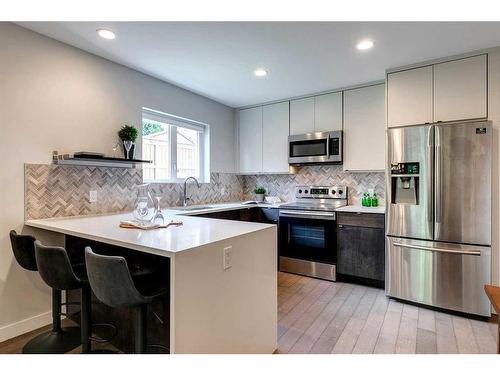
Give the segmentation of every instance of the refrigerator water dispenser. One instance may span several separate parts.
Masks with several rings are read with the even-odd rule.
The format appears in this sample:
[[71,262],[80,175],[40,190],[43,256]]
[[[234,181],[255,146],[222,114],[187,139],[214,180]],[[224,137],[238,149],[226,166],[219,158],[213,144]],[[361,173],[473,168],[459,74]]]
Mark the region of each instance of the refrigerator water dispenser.
[[395,163],[391,164],[391,204],[404,204],[419,205],[419,163],[415,162],[410,163]]

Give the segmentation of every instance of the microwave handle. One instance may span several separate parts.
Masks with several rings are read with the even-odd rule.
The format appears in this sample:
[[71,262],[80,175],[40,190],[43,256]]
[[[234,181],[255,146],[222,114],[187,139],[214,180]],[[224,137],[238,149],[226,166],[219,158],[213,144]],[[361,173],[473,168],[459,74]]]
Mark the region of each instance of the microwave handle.
[[343,157],[343,135],[342,132],[339,138],[339,155],[342,161]]
[[[329,135],[327,139],[327,155],[329,159],[332,155],[330,153],[330,143],[332,138],[338,138],[339,140],[339,152],[338,156],[342,156],[343,154],[343,139],[342,135],[335,136]],[[337,156],[336,154],[335,156]]]

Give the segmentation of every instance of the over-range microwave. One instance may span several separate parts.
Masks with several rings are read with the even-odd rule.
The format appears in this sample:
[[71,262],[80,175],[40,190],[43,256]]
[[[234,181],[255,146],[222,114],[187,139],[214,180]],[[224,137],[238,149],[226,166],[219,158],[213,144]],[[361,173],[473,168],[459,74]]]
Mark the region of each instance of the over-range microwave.
[[323,163],[332,163],[341,164],[343,151],[342,148],[342,131],[331,131],[329,132],[319,132],[296,135],[292,135],[288,137],[288,162],[293,165]]

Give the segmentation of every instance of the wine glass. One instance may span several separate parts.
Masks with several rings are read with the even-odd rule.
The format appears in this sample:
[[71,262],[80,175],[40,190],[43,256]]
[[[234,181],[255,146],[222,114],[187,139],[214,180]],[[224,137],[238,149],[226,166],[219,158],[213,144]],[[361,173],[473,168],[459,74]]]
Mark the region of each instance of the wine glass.
[[113,154],[113,158],[116,158],[116,152],[118,149],[120,145],[121,144],[117,141],[115,142],[113,142],[112,145]]
[[162,212],[160,202],[162,197],[160,196],[155,196],[155,215],[153,219],[153,223],[159,225],[164,225],[165,220]]
[[122,142],[126,150],[126,159],[129,159],[129,153],[132,147],[133,143],[132,141],[126,140]]

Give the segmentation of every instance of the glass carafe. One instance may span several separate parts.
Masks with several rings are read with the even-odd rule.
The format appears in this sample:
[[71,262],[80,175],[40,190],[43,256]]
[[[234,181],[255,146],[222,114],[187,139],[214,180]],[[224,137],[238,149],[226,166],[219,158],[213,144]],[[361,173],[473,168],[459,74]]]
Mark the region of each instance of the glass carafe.
[[136,200],[134,204],[134,209],[133,214],[134,218],[142,224],[146,224],[151,222],[154,216],[155,212],[155,207],[154,202],[151,196],[149,184],[142,184],[137,186],[137,196]]

